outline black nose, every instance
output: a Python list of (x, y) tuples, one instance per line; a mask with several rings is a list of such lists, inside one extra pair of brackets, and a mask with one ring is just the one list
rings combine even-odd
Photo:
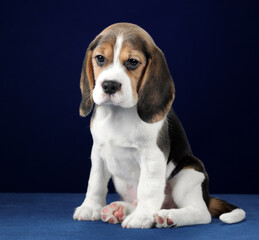
[(120, 90), (121, 84), (115, 81), (105, 81), (102, 83), (102, 87), (104, 92), (105, 93), (110, 95), (113, 94), (119, 90)]

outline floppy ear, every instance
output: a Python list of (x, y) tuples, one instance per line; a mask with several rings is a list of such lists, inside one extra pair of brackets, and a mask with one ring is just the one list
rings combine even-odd
[(139, 117), (144, 121), (148, 123), (153, 123), (159, 121), (163, 119), (170, 109), (175, 95), (175, 90), (173, 81), (167, 65), (163, 52), (158, 48), (156, 46), (147, 62), (147, 66), (145, 72), (143, 76), (142, 84), (139, 90), (137, 109)]
[(91, 42), (86, 52), (85, 57), (84, 59), (81, 73), (80, 86), (82, 97), (82, 98), (79, 110), (80, 116), (85, 117), (90, 113), (93, 107), (93, 102), (92, 93), (94, 86), (94, 76), (92, 62), (92, 53), (94, 49), (97, 45), (99, 41), (101, 36), (98, 36)]

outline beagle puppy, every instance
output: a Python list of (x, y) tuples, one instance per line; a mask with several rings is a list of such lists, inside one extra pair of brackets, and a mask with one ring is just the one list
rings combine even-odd
[[(130, 23), (119, 23), (110, 26), (101, 32), (90, 44), (87, 50), (83, 64), (80, 83), (82, 98), (80, 109), (80, 115), (84, 117), (90, 113), (95, 104), (90, 126), (93, 142), (91, 156), (92, 166), (86, 196), (81, 206), (76, 209), (74, 215), (75, 220), (102, 220), (111, 223), (121, 223), (123, 228), (149, 228), (154, 227), (163, 228), (210, 223), (212, 217), (219, 217), (224, 223), (235, 223), (241, 221), (245, 218), (245, 211), (222, 200), (210, 196), (208, 192), (208, 176), (201, 161), (194, 156), (183, 128), (175, 113), (171, 108), (175, 95), (174, 84), (164, 55), (147, 32), (138, 26)], [(115, 187), (121, 197), (121, 201), (117, 201), (106, 206), (107, 183), (111, 177)]]

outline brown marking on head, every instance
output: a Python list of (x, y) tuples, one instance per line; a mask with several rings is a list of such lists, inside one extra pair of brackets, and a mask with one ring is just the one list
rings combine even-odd
[[(133, 96), (137, 103), (137, 109), (139, 117), (144, 121), (150, 123), (156, 122), (163, 119), (170, 109), (174, 98), (174, 85), (162, 51), (157, 47), (153, 40), (147, 32), (138, 26), (130, 23), (117, 23), (119, 24), (114, 24), (103, 30), (89, 46), (83, 66), (86, 66), (86, 70), (82, 70), (81, 81), (82, 101), (80, 107), (80, 115), (85, 116), (92, 110), (93, 100), (91, 94), (94, 86), (94, 82), (103, 70), (113, 62), (113, 49), (116, 42), (116, 38), (121, 35), (123, 36), (123, 43), (120, 54), (120, 61), (130, 79), (132, 88)], [(126, 61), (131, 58), (134, 58), (140, 62), (139, 66), (134, 70), (129, 70), (124, 66)], [(99, 67), (94, 59), (98, 54), (103, 55), (107, 61), (105, 66)]]
[(92, 41), (87, 49), (83, 63), (82, 69), (81, 73), (80, 86), (82, 97), (82, 98), (79, 110), (80, 116), (84, 117), (88, 115), (91, 111), (93, 106), (94, 101), (93, 103), (92, 93), (95, 83), (96, 75), (100, 74), (101, 71), (96, 64), (96, 62), (92, 59), (98, 55), (98, 51), (102, 52), (111, 58), (114, 55), (111, 52), (113, 48), (109, 46), (114, 42), (115, 42), (115, 36), (107, 34), (108, 35), (103, 36), (100, 34)]
[(129, 41), (125, 40), (124, 41), (120, 54), (120, 61), (122, 65), (129, 59), (134, 59), (138, 61), (139, 65), (136, 69), (132, 71), (132, 70), (125, 69), (130, 79), (131, 83), (132, 90), (133, 96), (137, 103), (138, 97), (138, 86), (140, 81), (141, 83), (146, 66), (146, 58), (142, 50), (136, 46), (133, 46)]
[[(97, 79), (100, 73), (112, 63), (113, 59), (113, 44), (110, 42), (106, 42), (102, 43), (98, 46), (97, 46), (93, 52), (92, 62), (93, 66), (94, 78)], [(96, 60), (95, 62), (95, 57), (97, 56), (100, 55), (104, 56), (107, 61), (105, 65), (101, 67), (97, 65)]]
[(126, 56), (126, 52), (131, 52), (135, 51), (137, 57), (145, 60), (142, 60), (144, 64), (140, 64), (139, 68), (133, 71), (129, 71), (128, 74), (131, 80), (134, 98), (138, 97), (137, 109), (139, 116), (143, 121), (151, 123), (159, 121), (163, 119), (170, 109), (175, 96), (174, 84), (170, 73), (163, 53), (156, 45), (148, 33), (144, 30), (136, 25), (122, 23), (114, 26), (118, 26), (124, 27), (123, 35), (124, 39), (124, 47), (122, 53), (124, 49)]

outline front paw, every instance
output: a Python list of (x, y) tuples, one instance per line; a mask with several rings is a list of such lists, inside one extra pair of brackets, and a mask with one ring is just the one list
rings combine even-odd
[(73, 216), (74, 220), (80, 220), (78, 221), (85, 220), (91, 220), (93, 221), (102, 219), (100, 215), (102, 207), (101, 205), (92, 206), (82, 205), (78, 207), (77, 207), (75, 211)]
[(154, 216), (153, 218), (154, 212), (150, 211), (146, 211), (142, 210), (144, 211), (135, 211), (127, 217), (126, 218), (122, 223), (122, 227), (125, 228), (143, 228), (141, 229), (152, 228), (154, 225)]

